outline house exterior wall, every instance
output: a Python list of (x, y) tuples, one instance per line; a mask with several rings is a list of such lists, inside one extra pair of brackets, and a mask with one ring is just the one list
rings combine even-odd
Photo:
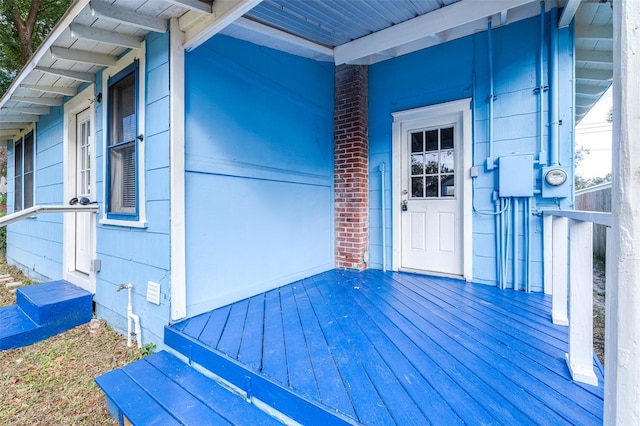
[[(381, 189), (380, 164), (385, 162), (388, 171), (392, 162), (392, 113), (472, 97), (473, 131), (473, 165), (478, 166), (479, 174), (474, 183), (473, 202), (479, 211), (494, 211), (492, 195), (498, 188), (498, 168), (488, 170), (485, 163), (488, 156), (489, 78), (487, 31), (373, 65), (369, 69), (369, 111), (370, 249), (371, 267), (382, 269)], [(540, 42), (539, 34), (540, 18), (533, 18), (493, 30), (494, 80), (494, 159), (517, 152), (534, 154), (537, 160), (539, 149), (539, 116), (536, 92)], [(559, 126), (559, 162), (569, 170), (568, 182), (573, 182), (573, 110), (573, 29), (560, 29), (558, 36), (560, 77), (556, 88), (559, 92), (559, 117), (563, 124)], [(496, 285), (495, 216), (473, 213), (473, 282)], [(531, 290), (542, 291), (542, 226), (540, 217), (531, 215)], [(391, 269), (392, 249), (392, 218), (394, 207), (391, 202), (393, 170), (385, 174), (386, 233), (387, 269)], [(573, 185), (571, 183), (570, 196), (566, 198), (541, 198), (540, 193), (533, 197), (532, 210), (547, 208), (572, 209)], [(547, 13), (544, 57), (545, 85), (548, 81), (549, 37), (549, 17)], [(548, 94), (545, 90), (544, 103), (544, 144), (548, 147)], [(530, 182), (535, 190), (541, 190), (542, 173), (540, 164), (534, 164), (535, 182)], [(522, 218), (517, 232), (518, 238), (523, 241), (524, 230)], [(521, 247), (517, 262), (523, 267), (524, 255)], [(513, 277), (509, 275), (507, 286), (512, 286)], [(524, 203), (519, 201), (520, 218)], [(513, 180), (524, 179), (520, 176), (512, 176)], [(512, 265), (511, 252), (507, 264)]]
[[(139, 228), (101, 223), (105, 206), (105, 167), (104, 110), (108, 101), (103, 83), (103, 71), (96, 74), (95, 93), (104, 93), (102, 102), (96, 102), (94, 119), (96, 160), (94, 171), (96, 178), (95, 198), (100, 204), (96, 237), (96, 258), (101, 261), (101, 270), (96, 273), (96, 292), (94, 298), (98, 318), (104, 318), (114, 327), (122, 332), (126, 331), (127, 291), (116, 292), (120, 284), (132, 283), (133, 312), (140, 316), (143, 342), (162, 343), (163, 328), (170, 319), (170, 246), (169, 229), (170, 198), (169, 185), (169, 34), (150, 33), (145, 41), (144, 94), (145, 123), (141, 131), (145, 139), (140, 145), (140, 155), (144, 156), (145, 195), (146, 225)], [(29, 275), (39, 281), (61, 279), (63, 271), (63, 214), (42, 214), (36, 217), (9, 225), (7, 236), (7, 257), (10, 263), (19, 265)], [(63, 186), (63, 107), (51, 108), (51, 115), (42, 116), (36, 126), (36, 197), (35, 204), (65, 204)], [(146, 301), (147, 284), (150, 280), (161, 284), (161, 302), (159, 306)], [(14, 200), (13, 187), (13, 144), (9, 143), (9, 176), (8, 210), (12, 213)]]
[[(146, 228), (137, 228), (99, 223), (97, 230), (97, 258), (102, 261), (101, 271), (97, 274), (95, 299), (98, 317), (105, 319), (116, 328), (126, 331), (127, 291), (116, 292), (120, 284), (133, 283), (132, 300), (134, 314), (140, 315), (143, 338), (143, 342), (151, 341), (157, 344), (163, 341), (163, 327), (169, 322), (170, 314), (170, 206), (169, 175), (170, 171), (169, 136), (169, 34), (149, 33), (146, 39), (144, 79), (145, 89), (143, 141), (140, 145), (140, 153), (144, 156), (145, 192), (146, 214)], [(103, 110), (107, 105), (104, 101), (96, 107), (96, 147), (97, 199), (104, 200), (105, 159)], [(146, 301), (147, 284), (150, 280), (161, 285), (161, 302), (159, 306)], [(106, 93), (107, 89), (103, 86), (103, 76), (98, 73), (96, 92)]]
[[(43, 280), (49, 277), (60, 277), (62, 270), (62, 233), (63, 221), (62, 214), (49, 214), (31, 218), (9, 225), (7, 235), (7, 262), (19, 266), (35, 279)], [(35, 179), (34, 204), (53, 204), (63, 202), (63, 166), (62, 157), (63, 125), (62, 121), (63, 113), (62, 107), (53, 107), (49, 115), (41, 117), (34, 130), (35, 146), (35, 161), (34, 165)], [(14, 143), (9, 142), (8, 146), (7, 175), (8, 180), (7, 209), (8, 214), (14, 212), (15, 201), (14, 182), (15, 170)]]
[(333, 132), (334, 64), (313, 61), (220, 35), (186, 54), (186, 124), (185, 162), (186, 174), (186, 239), (187, 312), (190, 316), (329, 269), (334, 268), (333, 207)]

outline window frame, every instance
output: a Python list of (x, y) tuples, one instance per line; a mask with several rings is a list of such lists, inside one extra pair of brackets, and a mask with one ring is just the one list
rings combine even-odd
[[(16, 212), (30, 208), (36, 205), (36, 138), (35, 126), (31, 125), (21, 132), (13, 141), (13, 193), (14, 197), (13, 202), (13, 211)], [(25, 145), (27, 137), (31, 137), (32, 153), (31, 170), (27, 173), (31, 175), (31, 194), (30, 203), (25, 202), (25, 167)], [(20, 172), (16, 171), (18, 158), (16, 156), (17, 146), (20, 146)], [(19, 179), (20, 185), (20, 194), (16, 189), (16, 184)], [(20, 205), (17, 207), (18, 200)]]
[[(139, 218), (139, 177), (140, 173), (139, 166), (139, 156), (140, 142), (137, 137), (139, 133), (139, 114), (140, 108), (139, 77), (139, 62), (137, 59), (120, 71), (115, 76), (108, 78), (106, 103), (105, 107), (107, 110), (106, 133), (107, 142), (105, 146), (106, 152), (105, 160), (106, 162), (105, 170), (107, 175), (105, 182), (106, 186), (106, 207), (107, 217), (111, 219), (124, 220), (132, 220), (137, 221)], [(112, 189), (111, 184), (111, 151), (133, 143), (134, 151), (135, 204), (133, 213), (121, 211), (113, 211), (111, 203), (111, 193)], [(134, 88), (135, 128), (132, 140), (117, 141), (111, 145), (111, 140), (114, 131), (113, 120), (123, 118), (112, 111), (112, 105), (111, 92), (112, 88), (125, 79), (130, 77), (132, 73), (134, 77)]]
[(136, 215), (109, 211), (110, 193), (110, 188), (109, 140), (111, 128), (109, 122), (109, 112), (110, 102), (108, 94), (110, 85), (116, 82), (115, 78), (119, 76), (124, 77), (129, 74), (125, 71), (137, 61), (136, 102), (137, 113), (136, 130), (136, 135), (145, 133), (145, 85), (146, 73), (145, 60), (146, 42), (143, 41), (140, 49), (132, 49), (120, 58), (117, 64), (102, 71), (102, 90), (105, 94), (101, 107), (102, 125), (96, 128), (96, 134), (102, 131), (102, 148), (96, 147), (103, 153), (102, 182), (104, 207), (99, 223), (103, 225), (143, 228), (147, 228), (146, 213), (145, 184), (145, 153), (144, 140), (140, 141), (136, 137)]

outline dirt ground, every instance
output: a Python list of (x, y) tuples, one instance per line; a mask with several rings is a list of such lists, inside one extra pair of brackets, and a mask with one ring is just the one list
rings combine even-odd
[[(0, 425), (117, 425), (106, 413), (104, 396), (93, 380), (97, 376), (141, 358), (142, 352), (136, 348), (127, 348), (125, 338), (106, 326), (103, 321), (93, 320), (90, 324), (86, 324), (59, 335), (24, 348), (0, 351)], [(15, 304), (15, 293), (0, 282), (0, 306)], [(26, 280), (18, 270), (7, 266), (2, 255), (0, 262), (0, 275), (10, 273), (14, 278)]]

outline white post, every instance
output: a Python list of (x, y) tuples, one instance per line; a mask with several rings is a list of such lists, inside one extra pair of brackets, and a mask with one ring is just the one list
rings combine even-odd
[(185, 54), (183, 45), (184, 35), (179, 28), (178, 20), (173, 18), (170, 25), (170, 107), (170, 161), (171, 228), (170, 232), (171, 244), (171, 318), (172, 322), (187, 316), (186, 303), (186, 274), (185, 207), (185, 80), (184, 70), (185, 66)]
[(573, 379), (580, 382), (597, 386), (598, 381), (593, 368), (593, 242), (593, 223), (569, 220), (569, 263), (570, 267), (569, 292), (569, 307), (570, 311), (569, 324), (569, 351), (567, 355), (567, 363)]
[(639, 47), (640, 43), (640, 3), (636, 0), (616, 0), (613, 5), (613, 47), (614, 51), (613, 98), (613, 144), (612, 227), (607, 244), (610, 248), (607, 258), (608, 265), (607, 278), (605, 348), (605, 395), (604, 424), (609, 425), (628, 425), (640, 423), (640, 182), (637, 177), (640, 172), (640, 110), (640, 85), (637, 80), (640, 73)]
[(552, 292), (552, 320), (554, 324), (561, 325), (568, 325), (568, 246), (568, 219), (565, 217), (553, 217), (552, 222), (553, 235), (552, 250), (553, 255), (552, 268), (553, 287)]
[(549, 215), (544, 215), (543, 220), (543, 286), (545, 294), (552, 294), (553, 272), (552, 266), (553, 264), (553, 217)]

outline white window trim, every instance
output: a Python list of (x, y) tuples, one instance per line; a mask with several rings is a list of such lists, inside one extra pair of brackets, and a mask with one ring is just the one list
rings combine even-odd
[[(462, 214), (463, 222), (463, 276), (466, 281), (472, 281), (473, 277), (472, 261), (473, 257), (473, 236), (472, 225), (473, 219), (471, 205), (472, 189), (471, 178), (468, 172), (471, 166), (472, 135), (471, 130), (472, 120), (470, 104), (472, 98), (466, 98), (460, 100), (392, 113), (393, 118), (392, 131), (392, 203), (393, 209), (399, 209), (401, 205), (401, 177), (398, 171), (401, 170), (400, 148), (403, 134), (403, 124), (409, 124), (414, 121), (426, 118), (432, 119), (442, 116), (455, 115), (459, 117), (459, 122), (462, 127), (463, 143), (463, 170), (461, 174), (463, 186)], [(400, 227), (400, 215), (394, 210), (392, 225), (392, 270), (398, 271), (400, 267), (400, 248), (401, 242)]]
[[(36, 160), (37, 156), (37, 142), (36, 127), (35, 123), (32, 123), (16, 135), (13, 139), (13, 162), (14, 166), (13, 187), (14, 197), (13, 208), (13, 212), (16, 212), (15, 207), (15, 196), (16, 198), (15, 189), (15, 145), (17, 140), (24, 144), (23, 139), (28, 133), (33, 132), (33, 173), (33, 197), (32, 204), (33, 206), (37, 205), (36, 200), (36, 193), (37, 183), (36, 178), (37, 164)], [(22, 168), (24, 169), (24, 148), (23, 150)], [(24, 210), (24, 199), (22, 199), (23, 206), (19, 211)], [(23, 193), (25, 189), (21, 186)], [(30, 218), (35, 218), (35, 216), (31, 216)]]
[(138, 59), (138, 128), (140, 134), (145, 135), (145, 103), (146, 65), (145, 61), (146, 55), (146, 42), (143, 42), (139, 49), (132, 49), (128, 53), (118, 60), (117, 64), (103, 70), (102, 79), (103, 102), (102, 115), (103, 164), (103, 185), (104, 207), (99, 223), (105, 225), (139, 228), (147, 228), (146, 213), (145, 178), (146, 173), (145, 164), (145, 141), (138, 141), (138, 183), (138, 220), (132, 220), (112, 219), (108, 218), (107, 181), (108, 174), (107, 164), (108, 104), (109, 100), (106, 94), (109, 88), (108, 81), (110, 76), (114, 76)]
[[(64, 104), (64, 117), (63, 132), (64, 136), (63, 153), (63, 168), (64, 172), (63, 183), (64, 203), (76, 195), (75, 159), (76, 155), (76, 115), (88, 108), (92, 127), (93, 147), (90, 160), (95, 171), (96, 161), (95, 146), (97, 142), (96, 138), (95, 85), (92, 83), (73, 98)], [(87, 278), (71, 269), (70, 265), (75, 264), (75, 243), (70, 243), (75, 237), (75, 228), (71, 226), (76, 223), (72, 215), (66, 214), (63, 217), (63, 279), (76, 284), (82, 282), (89, 291), (95, 294), (96, 286), (96, 273), (92, 270)], [(92, 235), (91, 253), (94, 258), (97, 251), (97, 243), (95, 225), (95, 218), (93, 216), (91, 229)], [(96, 174), (92, 170), (90, 183), (95, 192), (96, 184)]]

